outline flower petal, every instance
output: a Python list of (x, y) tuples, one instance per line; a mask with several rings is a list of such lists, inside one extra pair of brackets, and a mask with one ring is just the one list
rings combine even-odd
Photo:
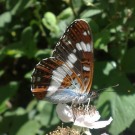
[(110, 134), (104, 133), (100, 134), (103, 135), (108, 135)]
[(89, 121), (89, 123), (92, 123), (99, 120), (100, 119), (100, 115), (98, 111), (93, 112), (92, 114), (88, 114), (84, 115), (84, 121)]
[(75, 125), (88, 128), (92, 129), (96, 129), (105, 127), (110, 124), (113, 119), (112, 118), (111, 116), (110, 119), (106, 121), (100, 121), (92, 123), (89, 122), (89, 119), (85, 120), (84, 120), (83, 116), (79, 118), (80, 119), (75, 120), (74, 125)]
[(109, 119), (110, 120), (104, 121), (99, 121), (92, 123), (87, 122), (89, 121), (84, 121), (85, 128), (86, 127), (87, 127), (91, 129), (94, 129), (103, 128), (110, 124), (112, 121), (113, 120), (111, 116)]
[(99, 120), (100, 118), (99, 112), (97, 111), (95, 111), (95, 112), (91, 114), (87, 114), (81, 115), (76, 116), (75, 120), (74, 125), (82, 126), (83, 127), (88, 127), (84, 125), (86, 124), (85, 123), (91, 124), (94, 123), (94, 122)]
[(56, 106), (56, 111), (58, 115), (59, 118), (64, 122), (73, 122), (74, 121), (73, 118), (73, 113), (71, 108), (69, 108), (71, 107), (65, 104), (61, 104), (61, 103)]

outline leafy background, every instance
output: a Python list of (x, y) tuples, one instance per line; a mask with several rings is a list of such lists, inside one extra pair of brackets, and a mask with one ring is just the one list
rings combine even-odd
[(101, 113), (102, 119), (108, 119), (111, 115), (113, 118), (113, 122), (106, 128), (101, 130), (91, 131), (98, 135), (101, 133), (107, 132), (113, 135), (135, 135), (135, 73), (135, 8), (134, 10), (135, 1), (129, 0), (99, 0), (101, 1), (93, 0), (43, 0), (45, 1), (37, 0), (0, 0), (0, 135), (43, 135), (54, 130), (57, 126), (61, 124), (55, 112), (55, 106), (50, 103), (43, 101), (37, 101), (32, 95), (30, 89), (30, 81), (31, 73), (35, 65), (43, 58), (49, 57), (56, 43), (66, 28), (74, 19), (79, 18), (87, 20), (91, 27), (93, 33), (95, 53), (94, 54), (95, 59), (94, 80), (92, 89), (98, 89), (103, 88), (117, 84), (119, 84), (119, 87), (113, 88), (109, 88), (102, 92), (98, 98), (94, 103)]

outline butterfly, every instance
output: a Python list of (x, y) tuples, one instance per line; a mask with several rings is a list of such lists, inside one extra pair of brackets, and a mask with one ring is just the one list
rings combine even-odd
[(32, 74), (31, 85), (31, 89), (32, 93), (36, 96), (37, 99), (44, 99), (53, 103), (69, 103), (73, 102), (79, 104), (77, 103), (82, 103), (87, 102), (89, 97), (91, 96), (91, 92), (90, 91), (92, 83), (93, 77), (93, 70), (94, 66), (93, 59), (93, 44), (92, 33), (90, 28), (87, 22), (81, 19), (76, 19), (78, 20), (73, 21), (70, 25), (66, 30), (63, 35), (57, 43), (53, 53), (51, 57), (41, 60), (35, 67)]

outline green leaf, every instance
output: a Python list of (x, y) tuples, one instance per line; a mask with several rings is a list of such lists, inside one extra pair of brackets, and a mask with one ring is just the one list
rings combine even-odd
[(80, 18), (88, 18), (96, 15), (101, 13), (103, 12), (99, 9), (92, 9), (90, 10), (85, 10), (82, 12), (80, 16), (82, 17)]
[(8, 111), (10, 112), (7, 111), (4, 116), (9, 117), (7, 116), (12, 116), (17, 115), (15, 116), (24, 115), (26, 113), (25, 109), (24, 109), (20, 107), (17, 108), (17, 109), (13, 111)]
[[(26, 7), (28, 7), (28, 5), (30, 2), (29, 1), (21, 0), (17, 1), (19, 0), (11, 0), (7, 1), (6, 5), (8, 9), (9, 10), (10, 10), (12, 15), (15, 15), (20, 13), (23, 12)], [(32, 3), (31, 2), (31, 4), (32, 4)]]
[(0, 105), (0, 114), (7, 110), (9, 106), (7, 106), (9, 102), (6, 100), (8, 99), (4, 100), (3, 101)]
[[(52, 125), (52, 124), (56, 124), (60, 121), (59, 120), (56, 116), (56, 113), (54, 113), (54, 109), (55, 110), (53, 105), (54, 104), (50, 103), (44, 101), (40, 101), (37, 107), (37, 108), (40, 112), (41, 113), (34, 118), (38, 121), (40, 121), (41, 124), (45, 126), (49, 126), (48, 127)], [(44, 115), (45, 114), (47, 115)]]
[(23, 31), (21, 37), (22, 35), (21, 40), (22, 41), (16, 42), (15, 42), (4, 48), (2, 50), (0, 53), (1, 53), (0, 55), (6, 55), (17, 58), (22, 57), (24, 55), (25, 55), (29, 58), (32, 58), (35, 54), (37, 50), (36, 46), (36, 42), (32, 33), (32, 28), (30, 27), (26, 27)]
[(54, 31), (54, 27), (56, 30), (57, 19), (56, 21), (56, 17), (52, 12), (48, 12), (44, 14), (44, 18), (42, 18), (42, 21), (45, 27), (46, 27), (52, 31)]
[[(6, 48), (6, 55), (16, 58), (20, 58), (21, 56), (25, 54), (23, 52), (22, 50), (18, 50), (17, 48), (19, 48), (20, 44), (19, 43), (14, 43), (14, 44), (12, 44), (11, 46)], [(16, 47), (14, 48), (14, 47)], [(18, 46), (18, 47), (17, 47)], [(11, 49), (12, 48), (12, 49)], [(14, 48), (14, 49), (13, 48)], [(16, 48), (16, 49), (15, 49)]]
[[(106, 112), (107, 113), (106, 115), (108, 114), (107, 111), (111, 111), (110, 112), (108, 116), (108, 117), (111, 116), (113, 117), (113, 121), (110, 125), (110, 129), (109, 130), (112, 134), (117, 135), (115, 134), (120, 134), (124, 129), (128, 128), (135, 119), (135, 117), (133, 113), (135, 109), (135, 105), (134, 107), (135, 101), (134, 102), (135, 95), (120, 95), (115, 92), (115, 89), (114, 92), (106, 92), (108, 91), (112, 91), (113, 89), (109, 88), (111, 89), (107, 89), (105, 93), (104, 91), (102, 94), (101, 93), (98, 101), (98, 107), (101, 108), (102, 112)], [(105, 111), (105, 108), (109, 105), (108, 110)], [(128, 84), (125, 81), (126, 85)]]
[(102, 89), (100, 88), (104, 87), (102, 88), (107, 87), (109, 86), (106, 82), (108, 81), (108, 77), (112, 71), (113, 70), (117, 67), (116, 66), (112, 60), (112, 62), (108, 62), (104, 61), (105, 62), (95, 62), (94, 65), (95, 63), (94, 69), (95, 67), (94, 71), (93, 86), (93, 87), (97, 89)]
[(84, 5), (90, 6), (94, 6), (91, 0), (84, 0), (82, 1), (86, 4)]
[(71, 7), (67, 8), (60, 13), (57, 18), (61, 20), (62, 19), (66, 19), (71, 16), (73, 15), (72, 9), (70, 8)]
[(59, 28), (57, 22), (56, 16), (51, 12), (47, 12), (44, 14), (44, 18), (43, 16), (42, 21), (43, 25), (51, 31), (51, 36), (53, 37), (57, 37), (59, 34)]
[(114, 119), (110, 129), (110, 132), (114, 134), (120, 134), (124, 129), (128, 128), (135, 119), (135, 117), (133, 113), (135, 109), (134, 103), (135, 104), (134, 98), (135, 100), (135, 95), (127, 95), (129, 96), (123, 95), (121, 96), (116, 94), (115, 92), (114, 95), (111, 95), (111, 99), (112, 111), (113, 119)]
[(23, 125), (22, 124), (22, 128), (21, 126), (19, 130), (16, 134), (17, 135), (24, 135), (24, 134), (28, 135), (32, 135), (37, 134), (40, 127), (40, 125), (37, 121), (33, 120), (31, 120), (27, 122)]
[(84, 4), (82, 0), (73, 0), (68, 4), (72, 4), (73, 9), (76, 14), (78, 14), (79, 11), (83, 5)]
[(6, 111), (4, 110), (8, 108), (7, 103), (8, 100), (14, 95), (18, 88), (18, 83), (16, 82), (10, 82), (10, 83), (4, 86), (2, 86), (1, 85), (0, 90), (2, 94), (0, 94), (0, 113), (2, 113), (4, 111)]
[(2, 118), (0, 122), (0, 134), (4, 134), (8, 132), (10, 135), (15, 135), (16, 133), (25, 122), (28, 121), (26, 111), (22, 108), (19, 107), (17, 110), (13, 111), (10, 110), (5, 113)]
[(0, 28), (3, 28), (7, 25), (5, 24), (9, 24), (11, 22), (12, 18), (11, 13), (9, 12), (4, 12), (4, 13), (0, 15)]
[(38, 50), (35, 55), (35, 57), (39, 59), (40, 60), (44, 58), (45, 58), (49, 57), (52, 51), (51, 49), (45, 49), (43, 50)]
[(110, 38), (110, 34), (109, 30), (105, 29), (107, 30), (104, 30), (100, 32), (95, 35), (95, 42), (94, 47), (97, 49), (101, 49), (107, 52), (108, 50), (107, 45), (109, 42)]
[(35, 54), (37, 50), (36, 46), (36, 42), (33, 35), (32, 30), (32, 28), (30, 27), (28, 27), (24, 29), (22, 33), (21, 42), (21, 46), (22, 50), (25, 54), (27, 56), (30, 58), (32, 58)]
[(29, 112), (37, 105), (37, 102), (38, 104), (37, 100), (32, 100), (28, 105), (26, 109), (28, 113)]
[(0, 70), (0, 78), (4, 73), (5, 71), (4, 70)]
[(27, 73), (26, 73), (24, 77), (26, 79), (30, 80), (31, 79), (32, 71), (31, 71)]
[(5, 56), (10, 56), (11, 57), (18, 58), (24, 55), (24, 52), (20, 49), (22, 49), (20, 42), (17, 42), (13, 43), (8, 46), (4, 47), (1, 49), (0, 54), (1, 58), (0, 56), (0, 61), (2, 61), (3, 60)]
[(122, 62), (122, 68), (124, 72), (129, 73), (135, 73), (135, 47), (132, 48), (128, 50), (127, 51), (124, 56)]
[[(130, 82), (129, 81), (127, 77), (116, 68), (112, 69), (110, 67), (104, 65), (107, 65), (104, 63), (97, 64), (95, 66), (97, 71), (96, 72), (95, 80), (94, 84), (95, 83), (102, 88), (104, 84), (104, 87), (108, 86), (106, 85), (111, 86), (117, 84), (119, 84), (119, 86), (115, 88), (109, 88), (105, 90), (101, 93), (97, 102), (97, 107), (98, 107), (101, 114), (102, 114), (102, 118), (110, 117), (111, 116), (113, 117), (113, 121), (110, 125), (110, 127), (109, 131), (113, 134), (119, 134), (125, 129), (131, 125), (131, 124), (135, 119), (135, 117), (133, 113), (135, 109), (134, 103), (135, 105), (135, 100), (134, 88)], [(104, 72), (102, 72), (102, 70), (105, 66), (110, 72), (104, 74)], [(96, 79), (97, 78), (99, 79)]]

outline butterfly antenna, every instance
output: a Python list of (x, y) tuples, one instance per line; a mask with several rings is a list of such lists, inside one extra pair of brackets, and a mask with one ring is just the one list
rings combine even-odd
[(118, 84), (111, 86), (105, 88), (99, 89), (95, 92), (99, 93), (97, 92), (102, 92), (102, 91), (111, 87), (112, 88), (118, 87), (120, 85)]

